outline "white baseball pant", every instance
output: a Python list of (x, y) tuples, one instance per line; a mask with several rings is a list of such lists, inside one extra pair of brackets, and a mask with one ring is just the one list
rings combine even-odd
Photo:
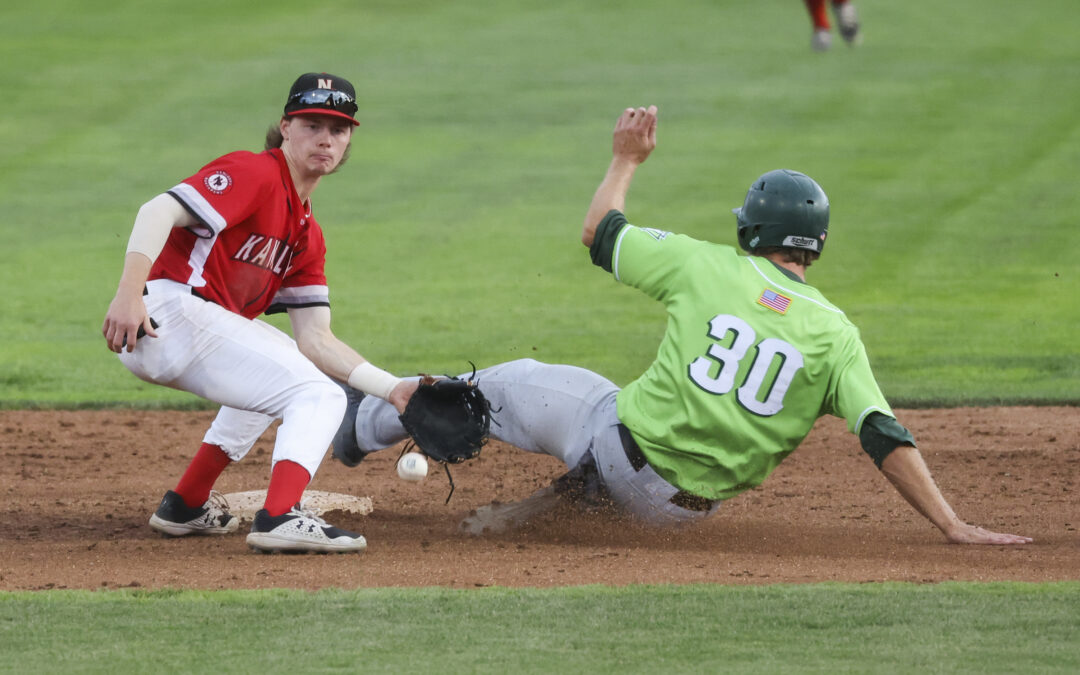
[(146, 381), (193, 393), (223, 406), (202, 440), (220, 446), (234, 462), (243, 458), (275, 418), (283, 420), (277, 431), (272, 461), (290, 460), (304, 467), (313, 478), (345, 413), (346, 399), (343, 390), (304, 356), (289, 335), (262, 321), (251, 320), (192, 295), (190, 286), (167, 280), (148, 281), (146, 305), (149, 315), (158, 323), (157, 338), (141, 337), (133, 352), (121, 351), (120, 360), (133, 374)]

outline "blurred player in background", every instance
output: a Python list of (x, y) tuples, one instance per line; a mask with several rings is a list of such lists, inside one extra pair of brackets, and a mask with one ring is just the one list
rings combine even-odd
[[(168, 490), (150, 521), (151, 528), (170, 536), (232, 533), (240, 524), (220, 495), (211, 489), (228, 464), (243, 458), (274, 419), (279, 419), (265, 504), (256, 514), (246, 543), (259, 551), (362, 551), (367, 545), (363, 536), (334, 527), (300, 506), (301, 496), (324, 457), (346, 408), (346, 397), (336, 380), (386, 400), (401, 411), (417, 386), (376, 368), (332, 333), (327, 281), (324, 272), (326, 248), (322, 231), (314, 218), (310, 198), (323, 176), (334, 173), (347, 158), (358, 108), (352, 83), (328, 73), (308, 73), (295, 80), (279, 121), (270, 128), (263, 153), (234, 152), (214, 160), (192, 176), (142, 206), (135, 219), (118, 288), (101, 328), (108, 346), (133, 373), (146, 381), (194, 393), (222, 406), (197, 453), (173, 491)], [(287, 311), (295, 341), (257, 316)]]
[[(753, 182), (736, 217), (738, 242), (751, 255), (739, 256), (735, 248), (628, 223), (622, 211), (633, 174), (655, 147), (656, 107), (627, 109), (617, 120), (613, 138), (613, 160), (586, 213), (581, 240), (589, 249), (594, 264), (666, 306), (669, 321), (656, 358), (645, 373), (621, 390), (609, 380), (582, 368), (523, 359), (482, 369), (473, 376), (493, 406), (492, 436), (524, 450), (552, 455), (565, 463), (570, 472), (521, 502), (484, 506), (461, 523), (472, 534), (511, 528), (565, 500), (604, 493), (620, 510), (652, 525), (675, 525), (699, 520), (716, 512), (724, 501), (760, 484), (802, 442), (820, 415), (842, 416), (872, 460), (902, 496), (955, 544), (1023, 544), (1030, 538), (992, 532), (959, 519), (936, 486), (909, 432), (897, 421), (874, 379), (857, 327), (804, 278), (824, 247), (829, 221), (829, 201), (819, 185), (805, 174), (786, 170), (769, 171)], [(353, 466), (368, 452), (388, 447), (406, 438), (394, 408), (368, 396), (347, 415), (334, 443), (334, 456)], [(616, 347), (619, 335), (603, 336)]]
[[(831, 47), (832, 41), (831, 26), (826, 9), (826, 4), (829, 0), (804, 0), (812, 22), (813, 28), (811, 43), (812, 48), (816, 51), (826, 51)], [(832, 10), (835, 14), (841, 36), (850, 46), (856, 46), (861, 43), (862, 36), (855, 6), (851, 0), (831, 0)]]

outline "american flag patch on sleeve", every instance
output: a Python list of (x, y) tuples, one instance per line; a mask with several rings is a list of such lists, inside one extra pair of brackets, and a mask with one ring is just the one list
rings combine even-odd
[(785, 314), (788, 309), (792, 299), (769, 289), (765, 289), (757, 301), (757, 303), (775, 311), (781, 314)]

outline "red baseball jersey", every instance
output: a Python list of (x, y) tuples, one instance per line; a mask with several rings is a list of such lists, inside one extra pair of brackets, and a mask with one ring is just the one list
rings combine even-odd
[(294, 187), (285, 159), (279, 148), (256, 154), (244, 151), (230, 153), (207, 164), (200, 171), (168, 191), (202, 224), (187, 228), (174, 228), (148, 279), (171, 279), (191, 286), (198, 295), (247, 318), (297, 307), (329, 305), (327, 283), (324, 270), (326, 248), (322, 230), (311, 214), (310, 203), (302, 203)]

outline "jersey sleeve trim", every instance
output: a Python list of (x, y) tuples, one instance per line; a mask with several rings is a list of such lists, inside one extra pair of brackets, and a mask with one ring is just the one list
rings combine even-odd
[(307, 286), (284, 287), (279, 289), (270, 305), (265, 309), (265, 314), (269, 315), (282, 313), (292, 309), (321, 306), (329, 307), (328, 287), (324, 285), (305, 285)]
[(180, 183), (168, 192), (175, 198), (197, 219), (211, 231), (211, 236), (218, 234), (228, 225), (226, 221), (195, 188), (185, 183)]
[[(324, 285), (305, 285), (307, 286), (281, 287), (272, 300), (271, 307), (282, 306), (288, 308), (292, 307), (329, 306), (328, 287)], [(272, 313), (268, 308), (267, 313)]]
[(621, 281), (619, 271), (619, 259), (621, 250), (621, 246), (624, 238), (630, 231), (634, 227), (628, 223), (627, 226), (621, 229), (616, 239), (612, 261), (613, 274), (616, 281)]
[(266, 315), (270, 315), (284, 313), (292, 309), (298, 309), (321, 306), (330, 307), (329, 301), (328, 301), (304, 303), (288, 303), (276, 302), (271, 304), (264, 312)]
[(865, 409), (860, 415), (854, 426), (853, 432), (857, 435), (861, 433), (862, 426), (868, 415), (875, 412), (883, 414), (887, 416), (891, 416), (890, 411), (881, 408), (877, 406), (872, 406)]

